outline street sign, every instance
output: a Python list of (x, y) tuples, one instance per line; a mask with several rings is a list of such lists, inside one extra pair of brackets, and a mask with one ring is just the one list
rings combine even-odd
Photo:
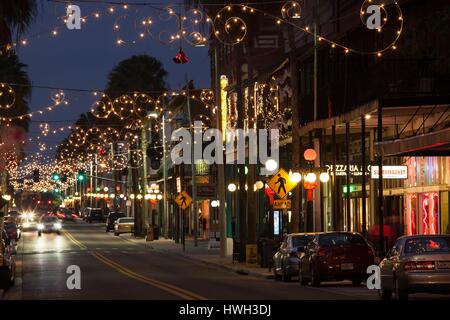
[(192, 202), (192, 198), (184, 191), (180, 192), (175, 199), (175, 201), (182, 209), (186, 209)]
[(273, 207), (273, 209), (291, 209), (291, 200), (274, 200)]
[(280, 169), (269, 181), (268, 184), (271, 189), (282, 199), (286, 197), (286, 196), (291, 190), (297, 186), (297, 182), (292, 181), (289, 176), (289, 175), (284, 169)]

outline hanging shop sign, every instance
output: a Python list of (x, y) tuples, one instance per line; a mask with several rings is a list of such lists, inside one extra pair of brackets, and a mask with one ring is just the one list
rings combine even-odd
[[(408, 177), (408, 166), (404, 165), (400, 165), (402, 166), (383, 166), (382, 169), (383, 179), (407, 179)], [(375, 165), (371, 167), (371, 175), (372, 179), (379, 179), (379, 167)]]
[[(349, 167), (349, 171), (351, 176), (362, 176), (363, 173), (362, 166), (360, 165), (351, 164)], [(347, 174), (347, 165), (343, 164), (336, 164), (336, 169), (335, 167), (336, 175), (337, 176), (346, 176)], [(332, 177), (333, 173), (333, 165), (329, 165), (325, 166), (328, 168), (328, 172)], [(371, 166), (369, 164), (365, 173), (367, 176), (370, 175), (370, 170)]]

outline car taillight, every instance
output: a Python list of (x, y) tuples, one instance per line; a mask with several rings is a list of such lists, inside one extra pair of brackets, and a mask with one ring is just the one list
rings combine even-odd
[(404, 268), (405, 271), (409, 271), (434, 270), (435, 268), (435, 263), (432, 261), (418, 261), (416, 262), (406, 262)]

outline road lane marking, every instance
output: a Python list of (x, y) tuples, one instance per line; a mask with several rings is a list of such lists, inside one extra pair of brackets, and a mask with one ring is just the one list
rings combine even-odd
[(171, 294), (186, 300), (207, 300), (207, 298), (176, 286), (163, 282), (143, 276), (143, 275), (136, 273), (99, 253), (95, 252), (91, 252), (92, 255), (100, 261), (105, 264), (119, 272), (129, 277), (149, 285), (160, 289), (170, 293)]
[(68, 231), (63, 231), (63, 234), (73, 243), (81, 249), (87, 249), (87, 247), (79, 241), (72, 236)]

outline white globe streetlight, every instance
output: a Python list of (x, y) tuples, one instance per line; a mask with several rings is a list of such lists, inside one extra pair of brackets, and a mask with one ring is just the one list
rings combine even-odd
[(257, 181), (255, 184), (257, 190), (259, 190), (263, 188), (264, 187), (264, 183), (261, 181)]
[(228, 186), (228, 190), (231, 192), (235, 192), (237, 188), (236, 184), (232, 183), (231, 182)]
[(294, 172), (293, 174), (292, 172), (291, 179), (292, 181), (296, 183), (302, 182), (301, 181), (302, 177), (300, 173), (298, 172)]
[(328, 173), (327, 172), (323, 172), (321, 173), (319, 178), (321, 182), (325, 183), (329, 181), (330, 179), (330, 177)]
[(311, 172), (307, 174), (305, 178), (305, 181), (310, 183), (314, 183), (317, 179), (317, 175), (314, 173)]
[(275, 171), (278, 167), (278, 163), (274, 159), (270, 159), (266, 161), (265, 166), (266, 169), (271, 172)]

